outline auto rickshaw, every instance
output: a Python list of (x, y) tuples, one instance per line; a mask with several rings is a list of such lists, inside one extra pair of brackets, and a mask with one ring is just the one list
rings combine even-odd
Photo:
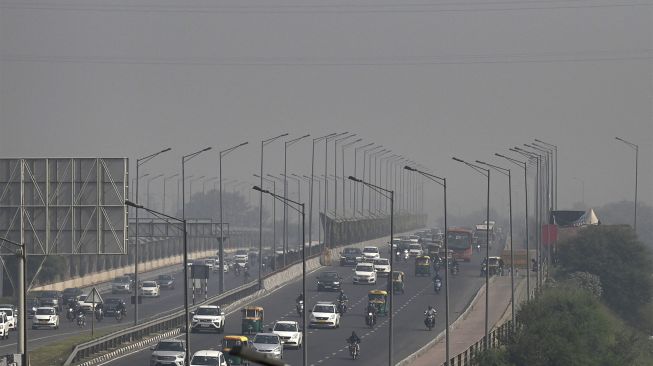
[(432, 261), (436, 258), (433, 257), (440, 255), (438, 255), (441, 249), (441, 247), (440, 243), (431, 242), (424, 244), (425, 248), (425, 249), (424, 253), (430, 257)]
[(242, 328), (241, 330), (242, 334), (254, 334), (263, 331), (264, 317), (264, 311), (262, 307), (254, 306), (249, 306), (241, 309), (242, 317)]
[(487, 262), (485, 258), (481, 265), (481, 270), (480, 275), (481, 277), (485, 276), (485, 271), (489, 268), (489, 276), (496, 275), (503, 276), (504, 263), (501, 257), (489, 257), (489, 266), (487, 266)]
[(382, 316), (386, 316), (388, 313), (388, 305), (387, 301), (388, 295), (387, 291), (383, 290), (370, 290), (368, 293), (368, 304), (373, 304), (377, 311), (377, 315)]
[(392, 284), (393, 282), (393, 292), (395, 293), (400, 292), (404, 295), (405, 291), (404, 285), (405, 287), (404, 281), (405, 273), (401, 271), (393, 271)]
[(416, 257), (415, 262), (415, 276), (430, 276), (431, 272), (431, 259), (429, 256), (424, 255)]
[(223, 337), (221, 345), (223, 353), (228, 365), (248, 365), (249, 363), (245, 360), (240, 357), (231, 355), (230, 356), (229, 352), (233, 347), (242, 346), (248, 346), (248, 339), (246, 336), (236, 335), (228, 335)]

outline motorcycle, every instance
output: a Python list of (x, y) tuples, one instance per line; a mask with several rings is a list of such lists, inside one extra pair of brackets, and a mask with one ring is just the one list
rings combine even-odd
[(440, 278), (434, 280), (434, 291), (437, 293), (439, 293), (441, 289), (442, 286), (442, 282)]
[(477, 250), (477, 252), (480, 252), (481, 251), (481, 247), (480, 244), (476, 246)]
[(85, 325), (85, 316), (83, 312), (80, 312), (77, 316), (77, 325), (80, 327), (84, 327)]
[(349, 342), (348, 346), (350, 355), (353, 360), (356, 360), (359, 356), (360, 352), (360, 348), (359, 343), (355, 342), (353, 343)]
[(371, 328), (373, 328), (376, 322), (376, 318), (374, 314), (372, 312), (368, 312), (365, 320), (367, 325)]
[(346, 300), (338, 300), (337, 309), (338, 311), (341, 315), (346, 313), (347, 309), (347, 307)]
[(115, 318), (117, 322), (121, 322), (122, 320), (126, 315), (126, 312), (123, 308), (122, 310), (116, 311), (116, 313)]
[(304, 304), (303, 300), (300, 300), (296, 305), (296, 310), (298, 315), (301, 316), (303, 315), (304, 309)]
[(459, 271), (459, 267), (457, 265), (453, 265), (450, 267), (450, 271), (452, 275), (457, 275)]
[(104, 316), (103, 310), (100, 308), (98, 308), (95, 312), (95, 317), (98, 322), (101, 322), (103, 320)]
[(435, 326), (435, 314), (429, 313), (427, 312), (425, 313), (426, 317), (424, 321), (424, 322), (429, 331), (431, 331)]
[(75, 320), (75, 312), (73, 308), (69, 308), (66, 315), (67, 319), (71, 322)]

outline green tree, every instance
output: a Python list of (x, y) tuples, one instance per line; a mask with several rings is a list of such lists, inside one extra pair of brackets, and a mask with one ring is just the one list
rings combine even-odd
[(652, 299), (653, 292), (651, 252), (642, 243), (638, 241), (634, 233), (629, 227), (619, 226), (598, 226), (586, 228), (580, 231), (579, 235), (559, 245), (558, 257), (563, 275), (578, 271), (591, 273), (599, 277), (603, 291), (602, 299), (614, 311), (634, 325), (638, 323), (639, 310)]

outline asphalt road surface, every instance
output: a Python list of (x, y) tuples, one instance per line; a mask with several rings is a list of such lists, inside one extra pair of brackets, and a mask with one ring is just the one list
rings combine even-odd
[[(139, 308), (139, 323), (167, 314), (174, 311), (183, 309), (183, 287), (179, 282), (183, 277), (183, 272), (179, 265), (170, 269), (176, 281), (174, 290), (161, 289), (161, 294), (159, 298), (143, 298)], [(91, 316), (87, 315), (86, 327), (81, 328), (66, 318), (65, 308), (60, 315), (60, 326), (58, 330), (44, 328), (35, 330), (31, 330), (31, 318), (27, 327), (29, 351), (44, 345), (59, 341), (63, 338), (86, 332), (91, 333)], [(112, 294), (109, 292), (101, 294), (103, 298), (115, 297), (123, 299), (127, 305), (127, 316), (119, 323), (113, 318), (106, 317), (102, 322), (95, 321), (95, 330), (101, 330), (110, 327), (115, 330), (133, 325), (134, 307), (131, 303), (131, 294)], [(8, 340), (0, 340), (0, 354), (16, 353), (17, 331), (12, 331)], [(228, 290), (243, 285), (244, 281), (243, 275), (235, 276), (233, 272), (225, 273), (225, 288)], [(208, 284), (208, 297), (216, 295), (218, 291), (218, 274), (212, 272)], [(253, 268), (250, 272), (249, 281), (258, 280), (258, 268)], [(199, 294), (196, 289), (196, 302), (204, 301), (204, 294)], [(189, 300), (192, 305), (192, 292), (189, 288)], [(145, 272), (143, 279), (150, 279)]]
[[(352, 280), (353, 272), (352, 267), (323, 267), (307, 276), (307, 309), (311, 309), (317, 301), (335, 301), (338, 292), (316, 292), (316, 277), (320, 272), (336, 270), (344, 277), (343, 288), (349, 299), (349, 310), (341, 319), (340, 329), (309, 329), (306, 339), (308, 345), (309, 365), (340, 365), (351, 362), (359, 364), (374, 365), (388, 364), (388, 317), (379, 317), (379, 323), (374, 329), (370, 329), (365, 325), (364, 312), (367, 302), (367, 294), (370, 289), (385, 289), (385, 279), (380, 279), (376, 285), (353, 285)], [(436, 294), (433, 289), (431, 277), (416, 277), (414, 273), (414, 260), (410, 259), (406, 262), (395, 263), (395, 270), (403, 270), (407, 275), (405, 294), (396, 294), (394, 302), (394, 364), (423, 346), (444, 329), (444, 291)], [(475, 252), (470, 263), (461, 262), (459, 274), (450, 277), (450, 302), (451, 319), (452, 323), (464, 309), (485, 281), (480, 275), (480, 263), (484, 253)], [(301, 291), (301, 278), (250, 304), (265, 307), (265, 329), (273, 326), (276, 320), (301, 320), (296, 313), (294, 300)], [(218, 349), (223, 335), (211, 333), (192, 333), (190, 337), (190, 352), (206, 349)], [(151, 351), (145, 349), (116, 358), (104, 364), (120, 366), (137, 365), (148, 365)], [(350, 359), (345, 340), (354, 330), (362, 338), (360, 359), (354, 362)], [(241, 315), (237, 310), (227, 315), (225, 334), (241, 334)], [(424, 324), (424, 312), (430, 304), (438, 310), (435, 329), (428, 331)], [(284, 362), (293, 365), (302, 365), (302, 351), (285, 349), (284, 354)], [(501, 245), (495, 245), (491, 253), (500, 253)], [(378, 245), (382, 246), (383, 240), (379, 240)], [(387, 256), (387, 249), (382, 251)]]

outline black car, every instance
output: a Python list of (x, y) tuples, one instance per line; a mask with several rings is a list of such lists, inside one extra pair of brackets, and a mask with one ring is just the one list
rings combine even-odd
[(164, 274), (158, 276), (156, 281), (160, 287), (161, 288), (174, 289), (175, 285), (175, 279), (173, 276)]
[(63, 304), (67, 305), (70, 304), (75, 304), (77, 301), (79, 296), (83, 294), (83, 291), (79, 288), (65, 288), (63, 292)]
[(104, 300), (103, 307), (104, 314), (105, 316), (114, 317), (120, 304), (123, 308), (126, 309), (126, 304), (122, 299), (118, 298), (108, 298)]
[(340, 264), (341, 266), (352, 265), (356, 265), (357, 262), (357, 258), (362, 256), (362, 252), (361, 249), (357, 248), (345, 248), (341, 253), (340, 260)]
[(341, 290), (341, 283), (342, 279), (337, 272), (324, 272), (317, 277), (317, 291), (327, 290), (334, 290), (338, 291)]

